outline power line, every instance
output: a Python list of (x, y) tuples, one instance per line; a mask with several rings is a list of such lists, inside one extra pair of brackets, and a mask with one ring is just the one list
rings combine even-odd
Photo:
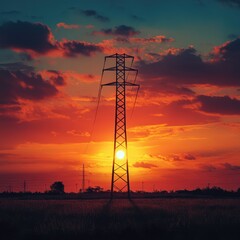
[[(90, 144), (92, 140), (95, 127), (98, 111), (100, 103), (102, 88), (103, 76), (104, 72), (102, 69), (102, 72), (100, 80), (99, 88), (98, 90), (97, 103), (94, 116), (91, 130), (90, 134), (90, 138), (85, 148), (84, 153), (86, 154), (88, 150), (89, 144)], [(103, 66), (103, 70), (105, 67), (106, 61), (106, 57)]]

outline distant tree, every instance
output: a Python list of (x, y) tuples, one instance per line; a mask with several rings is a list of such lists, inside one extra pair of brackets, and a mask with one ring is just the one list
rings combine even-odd
[(96, 187), (88, 187), (86, 190), (86, 192), (91, 193), (102, 192), (103, 190), (104, 189), (99, 186), (94, 186)]
[(161, 194), (168, 194), (168, 191), (164, 190), (160, 191)]
[(53, 183), (50, 187), (52, 193), (64, 193), (64, 185), (61, 181), (57, 181)]

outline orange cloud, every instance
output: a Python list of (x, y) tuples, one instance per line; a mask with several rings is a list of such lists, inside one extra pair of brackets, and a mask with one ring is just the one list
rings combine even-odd
[(61, 22), (57, 24), (58, 29), (59, 28), (70, 29), (80, 29), (81, 27), (81, 25), (75, 24), (67, 24), (63, 22)]
[(149, 43), (161, 43), (172, 42), (175, 40), (172, 38), (167, 38), (166, 36), (162, 35), (158, 35), (153, 37), (147, 38), (130, 38), (129, 37), (128, 42), (135, 43), (140, 43), (144, 44)]

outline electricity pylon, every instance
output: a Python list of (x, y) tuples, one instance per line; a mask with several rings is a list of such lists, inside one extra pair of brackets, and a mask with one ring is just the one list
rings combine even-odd
[[(105, 61), (103, 69), (102, 74), (106, 71), (111, 71), (115, 72), (115, 81), (100, 85), (101, 87), (106, 86), (114, 86), (116, 90), (115, 109), (115, 121), (114, 142), (113, 163), (112, 168), (111, 191), (111, 198), (113, 198), (114, 192), (127, 192), (129, 199), (130, 197), (130, 183), (129, 176), (127, 144), (126, 118), (126, 86), (137, 87), (141, 87), (137, 84), (135, 84), (136, 78), (138, 71), (131, 66), (135, 57), (125, 54), (117, 54), (116, 54), (105, 57)], [(132, 83), (127, 81), (126, 72), (135, 72), (135, 79)], [(108, 59), (115, 59), (115, 66), (109, 68), (105, 68), (105, 64)], [(130, 60), (130, 66), (127, 66), (127, 64)]]

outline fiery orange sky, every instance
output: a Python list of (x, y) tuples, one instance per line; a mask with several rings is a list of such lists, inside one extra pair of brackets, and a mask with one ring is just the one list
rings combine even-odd
[[(81, 187), (83, 163), (86, 171), (86, 186), (99, 186), (109, 190), (112, 171), (115, 98), (114, 88), (103, 89), (95, 125), (93, 126), (104, 56), (116, 53), (125, 53), (135, 56), (134, 67), (139, 70), (137, 83), (141, 85), (136, 106), (132, 115), (135, 92), (129, 88), (127, 92), (127, 120), (129, 167), (132, 190), (168, 190), (201, 188), (210, 185), (234, 190), (239, 188), (240, 174), (240, 42), (239, 34), (240, 6), (239, 1), (198, 0), (170, 1), (154, 1), (146, 6), (146, 0), (116, 3), (104, 0), (101, 5), (95, 0), (77, 2), (73, 0), (67, 2), (63, 1), (42, 1), (36, 5), (27, 1), (4, 1), (0, 14), (0, 191), (10, 190), (22, 191), (25, 180), (29, 191), (43, 191), (48, 189), (51, 183), (58, 180), (64, 182), (66, 191), (78, 191)], [(109, 81), (114, 76), (108, 76), (103, 81)]]

